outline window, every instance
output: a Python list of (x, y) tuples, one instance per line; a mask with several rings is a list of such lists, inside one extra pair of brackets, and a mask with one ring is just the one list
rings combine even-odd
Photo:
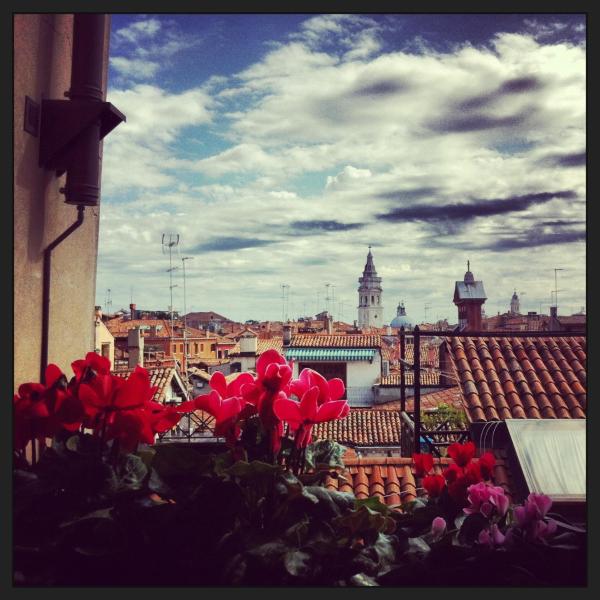
[(216, 350), (216, 344), (211, 344), (211, 352), (215, 352)]
[(194, 343), (194, 354), (198, 354), (198, 343)]
[(177, 348), (177, 346), (178, 345), (174, 344), (172, 346), (172, 352), (175, 353)]
[(200, 348), (201, 352), (204, 352), (204, 344), (200, 344)]
[(374, 304), (375, 300), (374, 302), (374, 297), (375, 296), (371, 295), (371, 304)]
[(184, 345), (182, 344), (180, 344), (180, 352), (183, 353), (184, 351)]
[(529, 492), (543, 493), (549, 496), (555, 501), (586, 501), (586, 419), (506, 419), (506, 425)]
[(109, 343), (102, 343), (101, 355), (106, 358), (110, 358), (110, 350), (111, 344)]

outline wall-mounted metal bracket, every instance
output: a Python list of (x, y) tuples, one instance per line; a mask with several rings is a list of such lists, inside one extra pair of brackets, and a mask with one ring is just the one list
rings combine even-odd
[(118, 109), (108, 102), (101, 102), (82, 100), (42, 100), (40, 139), (39, 166), (49, 169), (55, 169), (60, 176), (67, 170), (79, 153), (78, 142), (83, 132), (100, 120), (100, 140), (127, 118)]

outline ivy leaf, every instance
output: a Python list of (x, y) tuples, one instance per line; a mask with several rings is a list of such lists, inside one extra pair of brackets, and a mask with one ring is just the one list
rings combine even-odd
[(311, 574), (312, 569), (310, 564), (311, 558), (310, 554), (299, 550), (295, 550), (289, 551), (284, 555), (284, 566), (286, 571), (291, 575), (298, 578), (304, 578)]
[(408, 540), (409, 545), (408, 552), (414, 554), (427, 555), (431, 550), (430, 546), (420, 537), (413, 537)]
[(345, 447), (332, 440), (319, 440), (308, 445), (306, 449), (305, 459), (306, 465), (309, 469), (316, 469), (320, 467), (333, 468), (344, 468), (344, 464), (342, 458), (346, 451)]
[(358, 573), (349, 578), (349, 582), (351, 586), (362, 587), (370, 587), (379, 586), (375, 579), (369, 576), (364, 573)]

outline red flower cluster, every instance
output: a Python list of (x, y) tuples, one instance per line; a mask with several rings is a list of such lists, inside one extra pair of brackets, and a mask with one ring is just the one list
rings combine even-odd
[(175, 425), (184, 413), (194, 409), (189, 406), (168, 407), (151, 400), (157, 388), (150, 386), (150, 377), (145, 369), (138, 367), (126, 380), (110, 373), (110, 361), (90, 351), (84, 359), (75, 361), (71, 365), (75, 374), (69, 385), (65, 376), (55, 364), (48, 365), (45, 375), (45, 384), (29, 383), (21, 385), (14, 399), (14, 415), (15, 427), (14, 446), (16, 450), (23, 450), (30, 440), (44, 441), (61, 430), (76, 431), (82, 427), (92, 429), (95, 435), (105, 440), (119, 440), (120, 446), (124, 451), (130, 452), (141, 442), (152, 444), (157, 433), (162, 433)]
[(484, 480), (490, 481), (495, 461), (493, 453), (489, 452), (483, 453), (476, 463), (472, 461), (475, 455), (475, 445), (472, 441), (463, 444), (455, 443), (448, 447), (448, 455), (455, 461), (444, 470), (442, 475), (437, 474), (429, 475), (433, 467), (433, 457), (429, 454), (413, 454), (413, 462), (415, 466), (415, 475), (423, 478), (423, 487), (431, 498), (439, 497), (446, 487), (451, 498), (462, 507), (468, 504), (468, 487)]
[[(230, 446), (234, 447), (240, 433), (240, 421), (253, 414), (258, 414), (265, 429), (271, 436), (271, 450), (274, 455), (280, 451), (283, 432), (283, 423), (287, 422), (291, 431), (295, 433), (295, 444), (297, 448), (304, 448), (310, 443), (312, 427), (317, 423), (345, 417), (350, 412), (347, 402), (340, 399), (345, 390), (343, 382), (336, 378), (328, 381), (320, 374), (310, 369), (303, 369), (298, 380), (292, 380), (293, 365), (275, 350), (271, 349), (261, 355), (256, 364), (257, 376), (253, 377), (247, 373), (242, 373), (228, 386), (222, 373), (214, 373), (210, 381), (212, 392), (193, 399), (194, 407), (212, 414), (216, 420), (215, 434), (224, 436)], [(290, 399), (289, 395), (295, 395), (300, 402)]]

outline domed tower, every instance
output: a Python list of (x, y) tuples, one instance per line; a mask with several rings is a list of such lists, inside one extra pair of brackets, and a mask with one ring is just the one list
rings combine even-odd
[(413, 329), (414, 325), (412, 320), (408, 315), (407, 317), (403, 299), (399, 304), (397, 308), (397, 316), (391, 321), (390, 326), (397, 328), (403, 327), (407, 330)]
[(358, 293), (359, 297), (358, 314), (358, 327), (383, 327), (383, 314), (381, 278), (377, 276), (370, 245), (367, 257), (367, 261), (363, 272), (363, 276), (358, 279), (359, 283)]
[(455, 281), (455, 288), (453, 301), (458, 308), (459, 329), (469, 331), (480, 331), (482, 326), (482, 306), (487, 298), (482, 281), (475, 281), (474, 275), (470, 270), (470, 262), (467, 260), (467, 271), (464, 276), (464, 281)]
[(519, 315), (520, 313), (520, 305), (519, 298), (517, 294), (515, 288), (513, 295), (511, 299), (510, 308), (510, 313), (514, 315)]

